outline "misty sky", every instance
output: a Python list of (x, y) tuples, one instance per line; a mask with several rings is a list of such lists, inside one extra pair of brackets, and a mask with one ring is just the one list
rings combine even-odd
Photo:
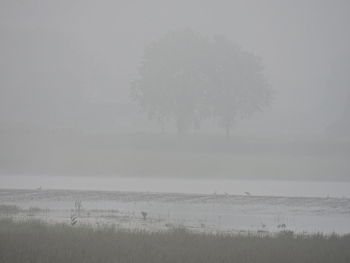
[(127, 116), (133, 108), (129, 101), (130, 82), (135, 79), (145, 46), (171, 30), (190, 28), (209, 36), (224, 34), (247, 50), (260, 56), (266, 68), (266, 74), (274, 91), (274, 101), (270, 108), (248, 120), (241, 122), (237, 129), (252, 132), (256, 131), (278, 133), (319, 133), (337, 118), (343, 110), (347, 90), (342, 87), (328, 86), (332, 65), (349, 53), (350, 41), (350, 1), (300, 0), (212, 1), (164, 1), (110, 1), (63, 0), (59, 1), (20, 0), (0, 0), (0, 123), (11, 123), (18, 122), (57, 125), (70, 125), (83, 118), (98, 124), (101, 129), (113, 122), (134, 129)]

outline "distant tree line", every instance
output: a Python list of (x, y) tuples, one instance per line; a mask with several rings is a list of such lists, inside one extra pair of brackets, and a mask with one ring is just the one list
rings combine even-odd
[(269, 105), (271, 98), (271, 92), (267, 81), (263, 73), (263, 68), (260, 58), (243, 50), (223, 36), (210, 38), (188, 29), (169, 33), (159, 40), (154, 42), (146, 48), (142, 62), (139, 69), (139, 78), (132, 83), (132, 96), (148, 114), (151, 119), (157, 120), (162, 127), (169, 121), (175, 121), (178, 134), (184, 134), (194, 127), (199, 128), (203, 120), (214, 118), (225, 131), (228, 137), (234, 123), (239, 118), (247, 117)]

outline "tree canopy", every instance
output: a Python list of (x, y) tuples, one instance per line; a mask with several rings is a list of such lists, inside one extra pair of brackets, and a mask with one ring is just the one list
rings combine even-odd
[(261, 60), (256, 56), (244, 51), (224, 37), (209, 38), (191, 30), (184, 30), (169, 33), (161, 39), (147, 47), (139, 70), (140, 76), (132, 85), (132, 95), (141, 105), (151, 118), (158, 120), (162, 125), (169, 120), (174, 120), (179, 134), (186, 133), (193, 125), (199, 126), (202, 120), (213, 118), (217, 119), (228, 135), (233, 124), (238, 117), (246, 117), (268, 105), (271, 97), (271, 93), (264, 75)]

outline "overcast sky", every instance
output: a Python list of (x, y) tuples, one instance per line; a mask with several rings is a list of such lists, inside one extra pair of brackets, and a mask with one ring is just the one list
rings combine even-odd
[[(0, 0), (0, 122), (56, 122), (52, 119), (63, 120), (68, 119), (86, 109), (79, 108), (81, 103), (117, 105), (122, 105), (129, 100), (129, 92), (130, 82), (137, 77), (137, 68), (140, 63), (145, 46), (171, 30), (190, 28), (209, 36), (224, 34), (244, 49), (260, 56), (266, 68), (266, 74), (275, 93), (272, 105), (264, 114), (257, 114), (251, 120), (243, 121), (238, 129), (253, 131), (281, 132), (320, 133), (327, 124), (331, 123), (342, 110), (345, 95), (335, 87), (327, 90), (331, 65), (345, 54), (349, 54), (350, 38), (350, 1), (300, 0), (210, 1), (200, 0), (159, 1), (103, 0), (99, 1), (75, 0), (48, 1), (32, 0)], [(327, 98), (334, 107), (324, 107)]]

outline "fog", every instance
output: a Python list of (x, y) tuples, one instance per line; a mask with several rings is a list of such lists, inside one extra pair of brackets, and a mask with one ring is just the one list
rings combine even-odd
[[(99, 175), (110, 176), (192, 178), (319, 180), (334, 181), (349, 179), (350, 135), (349, 111), (350, 107), (349, 75), (350, 65), (349, 1), (194, 1), (83, 1), (77, 0), (69, 1), (1, 0), (0, 7), (0, 169), (2, 175)], [(270, 99), (245, 105), (245, 112), (226, 122), (226, 134), (217, 116), (223, 108), (216, 109), (201, 121), (200, 127), (193, 127), (192, 123), (183, 124), (171, 108), (159, 117), (151, 118), (155, 113), (144, 107), (145, 101), (135, 99), (132, 89), (134, 82), (150, 83), (141, 75), (149, 69), (142, 69), (148, 49), (175, 32), (188, 32), (212, 42), (212, 53), (220, 52), (214, 43), (217, 36), (223, 37), (249, 59), (258, 58), (262, 71), (254, 75), (263, 84), (260, 88)], [(169, 81), (162, 75), (166, 81), (155, 79), (156, 84), (177, 88), (178, 83)], [(214, 62), (210, 60), (203, 64), (209, 68), (204, 77), (210, 76)], [(195, 119), (195, 111), (182, 114)], [(183, 102), (189, 98), (186, 94), (179, 92)], [(179, 131), (179, 124), (187, 126)], [(182, 57), (180, 51), (173, 57)], [(189, 52), (188, 58), (196, 52)]]
[(350, 256), (350, 174), (350, 1), (342, 0), (98, 0), (0, 0), (0, 262), (274, 262), (348, 262)]

